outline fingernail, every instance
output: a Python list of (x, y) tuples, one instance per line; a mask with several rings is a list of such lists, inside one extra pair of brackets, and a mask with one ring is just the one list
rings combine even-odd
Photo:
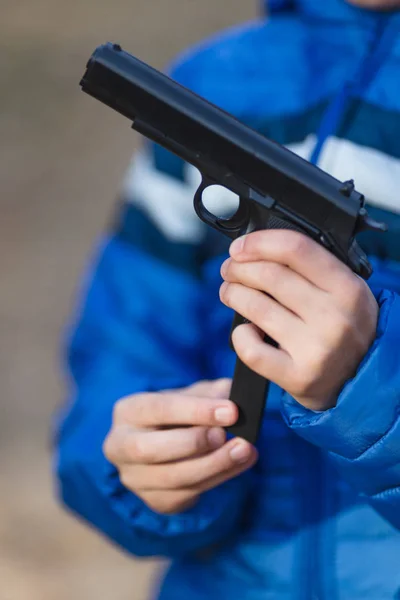
[(228, 407), (221, 407), (217, 409), (216, 409), (214, 413), (215, 418), (217, 422), (221, 423), (223, 425), (227, 425), (231, 424), (232, 420), (232, 410)]
[(229, 258), (225, 260), (221, 266), (220, 272), (222, 277), (224, 278), (225, 277), (227, 273), (230, 260)]
[(212, 428), (208, 430), (207, 435), (209, 446), (212, 449), (216, 449), (220, 447), (224, 444), (226, 437), (225, 432), (220, 428)]
[(249, 460), (251, 452), (251, 448), (248, 444), (241, 442), (243, 443), (237, 443), (230, 451), (230, 455), (233, 461), (240, 464), (246, 463)]
[(245, 242), (245, 236), (242, 236), (233, 241), (233, 242), (230, 247), (230, 253), (231, 255), (235, 255), (240, 254), (243, 250)]

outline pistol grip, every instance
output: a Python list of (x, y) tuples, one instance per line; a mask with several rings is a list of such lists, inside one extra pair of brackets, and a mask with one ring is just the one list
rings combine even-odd
[[(238, 358), (236, 362), (235, 372), (233, 378), (230, 399), (239, 409), (239, 417), (235, 424), (227, 428), (228, 432), (244, 439), (253, 444), (257, 441), (267, 398), (270, 382), (266, 379), (253, 371)], [(250, 322), (236, 312), (232, 324), (230, 336), (230, 342), (232, 350), (234, 350), (232, 342), (232, 333), (239, 325), (243, 325)], [(267, 335), (263, 337), (265, 343), (276, 347), (279, 345)]]
[(239, 412), (239, 417), (236, 423), (226, 430), (233, 435), (240, 437), (255, 445), (260, 429), (269, 386), (269, 381), (257, 374), (248, 367), (239, 359), (237, 358), (230, 396), (230, 400), (238, 406)]
[[(239, 410), (239, 417), (236, 423), (227, 429), (228, 432), (236, 436), (241, 437), (254, 444), (257, 440), (261, 424), (270, 382), (250, 369), (238, 357), (236, 364), (230, 395), (230, 400), (238, 406)], [(249, 323), (249, 321), (236, 312), (232, 324), (230, 339), (230, 343), (233, 350), (232, 339), (232, 333), (237, 326)], [(272, 345), (277, 346), (276, 342), (268, 336), (264, 336), (264, 342)]]

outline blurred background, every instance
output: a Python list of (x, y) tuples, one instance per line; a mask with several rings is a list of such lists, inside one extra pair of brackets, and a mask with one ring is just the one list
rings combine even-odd
[(64, 381), (60, 365), (60, 339), (73, 303), (79, 278), (94, 242), (111, 215), (119, 184), (137, 140), (126, 121), (79, 91), (78, 84), (86, 62), (95, 46), (108, 40), (120, 42), (127, 50), (160, 69), (175, 53), (212, 32), (255, 15), (257, 0), (101, 0), (0, 0), (0, 199), (1, 207), (0, 230), (1, 291), (0, 296), (0, 374), (1, 396), (0, 439), (1, 463), (0, 484), (0, 600), (145, 600), (158, 578), (159, 565), (148, 561), (137, 562), (125, 556), (68, 516), (56, 504), (51, 486), (50, 417), (65, 396)]

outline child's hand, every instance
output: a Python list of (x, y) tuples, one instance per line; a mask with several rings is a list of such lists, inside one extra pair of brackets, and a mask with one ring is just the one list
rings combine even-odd
[[(378, 306), (366, 283), (320, 245), (298, 233), (283, 230), (258, 231), (238, 239), (231, 246), (229, 259), (222, 265), (221, 274), (225, 282), (221, 287), (220, 295), (222, 302), (256, 325), (242, 325), (233, 332), (233, 343), (238, 356), (253, 370), (271, 380), (287, 391), (305, 407), (315, 410), (325, 410), (335, 405), (338, 393), (347, 379), (352, 377), (375, 337), (378, 313)], [(279, 344), (279, 350), (263, 342), (264, 332)]]
[(257, 461), (257, 453), (254, 447), (244, 440), (235, 438), (226, 443), (225, 433), (222, 427), (234, 424), (238, 416), (236, 406), (227, 399), (231, 383), (228, 379), (214, 382), (204, 381), (185, 389), (158, 393), (139, 394), (120, 400), (115, 406), (112, 428), (104, 444), (105, 455), (118, 469), (122, 483), (142, 499), (149, 507), (158, 512), (169, 514), (180, 512), (194, 504), (201, 493), (212, 488), (250, 468)]

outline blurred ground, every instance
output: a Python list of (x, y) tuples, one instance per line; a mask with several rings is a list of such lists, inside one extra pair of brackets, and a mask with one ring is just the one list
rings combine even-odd
[(0, 7), (0, 271), (1, 275), (0, 312), (0, 375), (1, 397), (0, 440), (1, 464), (0, 483), (0, 600), (145, 600), (154, 573), (154, 564), (135, 562), (123, 556), (62, 512), (53, 501), (49, 454), (49, 422), (51, 413), (63, 396), (63, 383), (59, 373), (59, 337), (70, 309), (76, 283), (93, 242), (109, 216), (119, 181), (128, 161), (136, 139), (123, 119), (78, 91), (78, 82), (87, 59), (96, 45), (107, 40), (118, 41), (133, 53), (158, 67), (183, 47), (208, 33), (249, 17), (255, 12), (255, 0), (115, 0), (111, 3), (103, 0), (1, 0)]

